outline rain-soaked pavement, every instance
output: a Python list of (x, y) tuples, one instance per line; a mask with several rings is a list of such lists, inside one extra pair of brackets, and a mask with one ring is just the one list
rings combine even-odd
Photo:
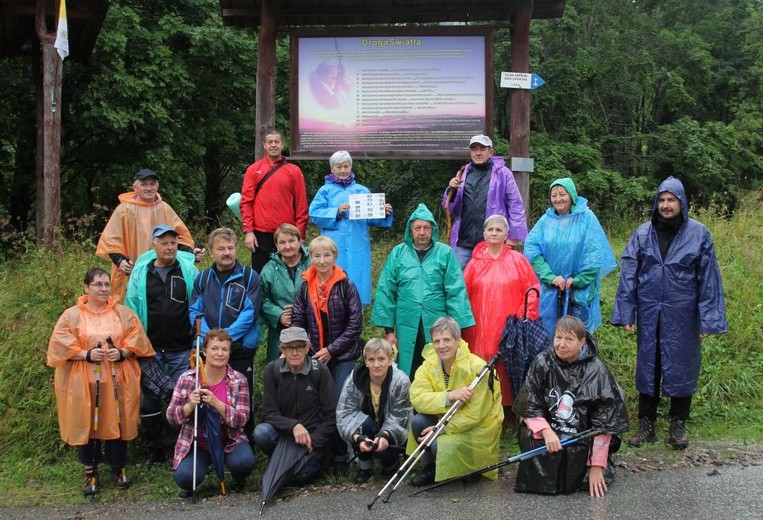
[[(266, 508), (262, 519), (340, 520), (345, 519), (416, 519), (441, 520), (517, 518), (522, 520), (575, 518), (628, 520), (658, 519), (662, 520), (683, 519), (763, 519), (763, 465), (714, 466), (707, 466), (636, 473), (620, 472), (605, 498), (593, 499), (583, 493), (553, 497), (515, 494), (512, 481), (486, 481), (466, 485), (458, 483), (414, 497), (406, 496), (415, 489), (402, 485), (388, 503), (377, 502), (372, 511), (366, 507), (384, 483), (376, 483), (360, 489), (330, 493), (311, 493), (276, 502)], [(94, 518), (199, 520), (212, 518), (222, 520), (250, 519), (259, 517), (259, 493), (209, 498), (195, 504), (177, 499), (163, 502), (95, 504), (50, 508), (0, 509), (0, 518), (19, 519), (74, 519), (81, 520)]]

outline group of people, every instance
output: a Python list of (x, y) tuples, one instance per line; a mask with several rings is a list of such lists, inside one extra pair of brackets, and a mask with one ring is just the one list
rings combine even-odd
[[(264, 156), (245, 172), (240, 206), (245, 243), (251, 254), (251, 268), (238, 261), (236, 232), (226, 227), (211, 231), (205, 247), (196, 247), (186, 226), (158, 194), (158, 174), (145, 168), (134, 175), (133, 192), (123, 194), (99, 241), (97, 255), (112, 262), (112, 274), (95, 267), (84, 276), (84, 295), (60, 316), (50, 340), (47, 363), (56, 368), (55, 386), (62, 440), (76, 447), (85, 470), (82, 491), (89, 496), (99, 488), (98, 464), (110, 465), (116, 487), (124, 489), (131, 483), (125, 472), (127, 441), (137, 437), (139, 421), (148, 466), (163, 459), (175, 470), (175, 480), (185, 497), (203, 481), (210, 463), (211, 433), (219, 437), (236, 488), (242, 489), (255, 464), (254, 445), (270, 456), (282, 444), (296, 445), (305, 452), (291, 477), (301, 482), (312, 478), (327, 464), (345, 467), (352, 452), (358, 462), (357, 482), (366, 482), (373, 473), (373, 458), (379, 459), (385, 476), (396, 472), (402, 454), (423, 441), (454, 402), (462, 405), (426, 453), (412, 484), (422, 485), (472, 472), (497, 462), (503, 416), (518, 423), (522, 450), (544, 443), (551, 455), (521, 463), (516, 491), (564, 493), (583, 487), (594, 496), (603, 496), (612, 477), (611, 456), (628, 427), (623, 392), (599, 357), (593, 333), (602, 323), (599, 291), (602, 278), (617, 266), (605, 232), (570, 178), (556, 179), (549, 187), (549, 208), (528, 234), (523, 203), (512, 174), (484, 134), (472, 137), (469, 148), (471, 160), (448, 184), (441, 205), (455, 219), (446, 243), (440, 242), (438, 222), (424, 203), (407, 220), (404, 240), (387, 255), (372, 301), (370, 226), (390, 227), (394, 209), (387, 203), (383, 220), (349, 219), (349, 194), (371, 192), (356, 182), (350, 154), (341, 150), (330, 157), (330, 172), (308, 208), (302, 171), (283, 157), (284, 135), (268, 130), (263, 141)], [(687, 197), (679, 180), (670, 177), (658, 188), (651, 221), (638, 228), (624, 252), (612, 323), (638, 333), (639, 429), (629, 442), (634, 446), (653, 441), (660, 391), (671, 397), (669, 444), (678, 450), (688, 445), (685, 427), (699, 372), (702, 337), (726, 331), (725, 308), (719, 269), (708, 229), (688, 216)], [(503, 363), (496, 364), (499, 382), (470, 383), (497, 352), (506, 318), (541, 319), (549, 337), (545, 350), (535, 358), (516, 396)], [(255, 351), (265, 334), (257, 324), (267, 325), (267, 365), (263, 372), (262, 422), (254, 422)], [(561, 438), (592, 429), (601, 432), (573, 456), (559, 456)], [(361, 340), (363, 308), (373, 303), (370, 322), (384, 329), (385, 337)], [(213, 429), (195, 420), (203, 408), (221, 425)], [(319, 229), (321, 235), (304, 245), (308, 217)], [(214, 264), (200, 272), (195, 265), (209, 253)], [(191, 362), (194, 343), (204, 354)], [(524, 241), (524, 255), (513, 249)]]

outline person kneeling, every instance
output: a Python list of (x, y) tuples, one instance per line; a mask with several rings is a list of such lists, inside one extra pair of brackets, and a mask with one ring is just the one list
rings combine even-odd
[[(206, 361), (198, 375), (201, 382), (197, 385), (195, 368), (188, 370), (179, 377), (166, 413), (168, 422), (182, 427), (175, 448), (173, 464), (175, 482), (181, 488), (180, 497), (191, 497), (194, 481), (194, 411), (205, 409), (205, 421), (199, 415), (197, 436), (198, 442), (195, 465), (195, 483), (197, 487), (202, 483), (209, 467), (214, 462), (209, 452), (224, 445), (224, 464), (228, 466), (233, 477), (233, 489), (239, 491), (245, 487), (246, 479), (255, 467), (255, 457), (244, 430), (250, 411), (250, 399), (246, 377), (228, 366), (231, 351), (232, 339), (225, 329), (212, 329), (205, 336), (202, 352)], [(206, 427), (210, 422), (218, 419), (221, 428)]]
[(352, 444), (358, 461), (358, 472), (355, 478), (355, 483), (366, 483), (373, 473), (373, 458), (378, 458), (382, 465), (382, 474), (389, 476), (398, 469), (400, 456), (399, 446), (405, 441), (412, 414), (412, 409), (409, 398), (410, 382), (407, 375), (394, 365), (395, 354), (392, 346), (384, 338), (371, 338), (364, 347), (364, 365), (356, 367), (345, 383), (341, 393), (337, 407), (337, 425), (339, 433), (344, 440)]
[[(485, 361), (470, 352), (467, 344), (461, 338), (460, 328), (455, 320), (449, 317), (442, 317), (435, 321), (430, 330), (432, 343), (423, 348), (424, 363), (417, 370), (410, 389), (411, 404), (417, 412), (411, 423), (412, 434), (408, 440), (408, 454), (415, 450), (416, 442), (421, 443), (433, 429), (443, 415), (459, 400), (465, 403), (453, 416), (437, 439), (430, 446), (430, 451), (425, 451), (421, 458), (423, 467), (410, 483), (415, 486), (422, 486), (475, 471), (496, 463), (498, 459), (503, 413), (500, 385), (487, 376), (473, 389), (468, 386), (485, 366)], [(497, 479), (497, 470), (483, 474), (488, 478)]]
[[(566, 315), (557, 321), (552, 349), (541, 352), (533, 362), (513, 408), (522, 423), (519, 432), (520, 449), (524, 452), (544, 444), (550, 453), (520, 462), (514, 491), (544, 494), (568, 494), (580, 489), (589, 491), (591, 496), (600, 497), (605, 494), (615, 474), (610, 455), (620, 448), (622, 433), (628, 430), (629, 425), (622, 389), (598, 355), (597, 347), (580, 319)], [(605, 432), (594, 437), (592, 448), (589, 441), (583, 441), (561, 448), (560, 437), (572, 436), (589, 429), (600, 430)]]

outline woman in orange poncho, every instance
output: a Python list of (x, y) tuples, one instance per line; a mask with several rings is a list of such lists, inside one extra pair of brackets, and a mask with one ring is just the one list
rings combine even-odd
[[(498, 350), (500, 340), (507, 316), (519, 316), (525, 313), (524, 302), (525, 292), (531, 287), (539, 288), (539, 283), (531, 265), (522, 254), (512, 250), (505, 242), (508, 235), (508, 221), (501, 215), (492, 215), (486, 219), (483, 229), (485, 241), (478, 244), (473, 251), (472, 258), (463, 272), (473, 314), (476, 322), (475, 326), (464, 330), (462, 336), (469, 346), (469, 350), (486, 361), (492, 359)], [(498, 362), (496, 366), (501, 382), (502, 406), (511, 406), (515, 400), (508, 375), (502, 362)], [(539, 314), (537, 298), (531, 298), (527, 315), (528, 319), (537, 319)]]
[(136, 315), (129, 309), (117, 303), (110, 295), (111, 287), (108, 273), (101, 268), (91, 268), (84, 277), (84, 295), (79, 298), (76, 305), (67, 309), (58, 320), (49, 342), (47, 364), (55, 369), (55, 387), (60, 433), (64, 443), (79, 447), (79, 461), (85, 465), (84, 495), (96, 493), (99, 484), (97, 465), (104, 461), (111, 467), (115, 487), (126, 490), (130, 483), (124, 472), (127, 453), (127, 441), (137, 437), (139, 417), (140, 383), (140, 369), (136, 358), (155, 355)]

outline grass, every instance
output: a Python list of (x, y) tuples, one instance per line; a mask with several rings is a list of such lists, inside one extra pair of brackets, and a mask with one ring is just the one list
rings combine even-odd
[[(20, 243), (21, 254), (0, 264), (0, 346), (3, 354), (0, 358), (0, 409), (0, 507), (85, 503), (79, 489), (82, 467), (76, 463), (76, 452), (60, 442), (53, 391), (53, 371), (45, 365), (48, 337), (62, 311), (73, 304), (81, 292), (82, 276), (88, 267), (102, 263), (93, 256), (94, 243), (80, 239), (62, 242), (59, 253), (40, 250), (30, 241)], [(704, 358), (689, 429), (691, 440), (721, 440), (744, 444), (763, 440), (763, 294), (763, 263), (760, 246), (763, 241), (763, 193), (757, 192), (746, 197), (732, 219), (717, 211), (698, 211), (694, 216), (707, 225), (713, 235), (724, 282), (730, 333), (703, 341)], [(129, 474), (135, 484), (122, 494), (106, 483), (98, 497), (101, 502), (154, 500), (171, 498), (177, 495), (171, 472), (157, 466), (145, 472), (138, 465), (142, 458), (135, 443), (131, 443)], [(602, 356), (625, 389), (630, 416), (635, 419), (637, 396), (634, 384), (635, 336), (606, 324), (597, 331)], [(374, 232), (373, 267), (376, 279), (388, 252), (399, 241)], [(618, 258), (637, 222), (618, 222), (609, 228), (610, 240)], [(603, 280), (602, 303), (605, 324), (610, 317), (619, 275), (616, 271)], [(258, 490), (266, 458), (259, 457), (258, 466), (248, 485), (248, 491)], [(363, 337), (368, 338), (384, 333), (381, 329), (368, 325), (369, 309), (365, 309)], [(218, 491), (215, 477), (209, 477), (201, 489), (202, 496), (214, 496)], [(665, 447), (660, 444), (639, 449), (640, 456), (665, 455)], [(504, 434), (501, 453), (516, 453), (516, 440)], [(257, 374), (261, 374), (265, 348), (257, 356)], [(334, 485), (348, 481), (326, 477), (321, 485)], [(257, 378), (256, 395), (261, 395), (261, 379)], [(657, 426), (666, 429), (666, 419)]]

